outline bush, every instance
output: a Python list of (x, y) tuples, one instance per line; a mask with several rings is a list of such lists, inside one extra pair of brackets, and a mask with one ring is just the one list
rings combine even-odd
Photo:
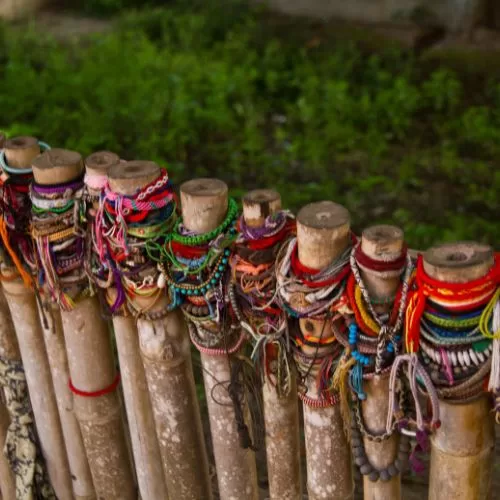
[[(75, 149), (85, 155), (102, 148), (111, 149), (126, 158), (151, 159), (169, 167), (176, 182), (195, 176), (214, 175), (226, 180), (239, 195), (244, 189), (271, 186), (280, 189), (286, 205), (294, 209), (307, 202), (329, 198), (349, 206), (357, 229), (374, 222), (392, 222), (404, 225), (410, 244), (423, 247), (439, 240), (470, 238), (493, 242), (500, 234), (497, 219), (499, 175), (494, 165), (500, 151), (499, 88), (494, 81), (479, 83), (471, 90), (458, 74), (440, 67), (430, 71), (409, 55), (391, 48), (373, 55), (353, 43), (340, 40), (327, 44), (302, 43), (296, 30), (280, 36), (271, 17), (229, 0), (209, 3), (172, 3), (169, 7), (126, 12), (117, 20), (116, 29), (84, 43), (60, 44), (41, 38), (40, 33), (6, 31), (0, 38), (0, 103), (3, 126), (9, 134), (27, 133), (39, 136), (53, 145)], [(131, 0), (94, 0), (93, 6), (120, 8), (132, 5)]]

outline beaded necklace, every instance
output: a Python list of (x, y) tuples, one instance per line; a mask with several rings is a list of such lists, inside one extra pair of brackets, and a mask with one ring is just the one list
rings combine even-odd
[[(370, 463), (364, 448), (362, 436), (375, 441), (381, 441), (389, 438), (397, 427), (395, 423), (382, 434), (372, 434), (365, 428), (359, 401), (366, 399), (363, 383), (371, 374), (380, 375), (388, 371), (401, 346), (401, 332), (413, 266), (405, 248), (400, 256), (393, 260), (377, 261), (369, 258), (361, 251), (361, 244), (357, 243), (352, 250), (350, 256), (350, 266), (352, 274), (348, 278), (347, 289), (352, 315), (347, 318), (348, 329), (347, 342), (344, 335), (337, 330), (339, 341), (345, 346), (345, 350), (334, 376), (334, 385), (339, 391), (342, 411), (345, 420), (351, 422), (351, 442), (356, 465), (360, 468), (360, 472), (374, 482), (379, 480), (385, 481), (405, 470), (411, 450), (410, 439), (406, 436), (400, 440), (398, 454), (394, 462), (389, 466), (379, 470)], [(391, 312), (382, 314), (376, 312), (373, 306), (370, 294), (363, 281), (360, 269), (383, 278), (390, 278), (400, 277), (400, 281)], [(348, 378), (351, 396), (354, 401), (350, 410), (346, 379)]]
[[(380, 374), (383, 367), (389, 365), (393, 354), (397, 355), (399, 351), (401, 338), (399, 334), (403, 324), (404, 314), (406, 307), (410, 280), (413, 268), (410, 257), (404, 251), (401, 257), (394, 261), (387, 261), (382, 264), (387, 264), (388, 272), (380, 262), (375, 271), (384, 273), (391, 272), (393, 276), (401, 276), (401, 280), (391, 314), (382, 316), (376, 312), (371, 302), (369, 293), (361, 276), (359, 262), (360, 256), (364, 255), (359, 242), (353, 250), (350, 257), (350, 262), (352, 274), (349, 280), (348, 288), (351, 308), (354, 313), (357, 328), (350, 328), (350, 338), (354, 341), (351, 345), (356, 353), (357, 329), (359, 328), (366, 334), (370, 336), (375, 334), (374, 340), (377, 346), (375, 361), (375, 373)], [(367, 360), (363, 363), (357, 363), (362, 366), (368, 364)], [(366, 272), (371, 272), (370, 268), (365, 266)], [(397, 262), (397, 268), (393, 263)]]

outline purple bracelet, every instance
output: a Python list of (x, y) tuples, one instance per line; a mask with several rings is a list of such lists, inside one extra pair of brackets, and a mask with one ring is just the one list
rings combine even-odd
[(44, 185), (33, 183), (32, 186), (33, 191), (40, 194), (52, 194), (63, 193), (68, 190), (75, 191), (84, 186), (82, 180), (72, 181), (73, 182), (57, 185)]
[(245, 240), (257, 240), (262, 239), (278, 232), (285, 226), (287, 217), (286, 212), (282, 211), (267, 217), (266, 217), (264, 225), (259, 228), (251, 228), (246, 225), (243, 215), (241, 216), (239, 224), (240, 226), (240, 232)]

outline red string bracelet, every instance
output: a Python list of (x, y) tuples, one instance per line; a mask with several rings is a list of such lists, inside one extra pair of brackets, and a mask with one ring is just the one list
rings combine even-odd
[(418, 349), (420, 333), (420, 321), (426, 307), (428, 297), (432, 299), (434, 297), (449, 301), (454, 299), (459, 302), (465, 299), (473, 301), (478, 298), (483, 296), (491, 288), (493, 291), (500, 281), (500, 254), (495, 254), (494, 264), (487, 274), (480, 278), (463, 283), (452, 283), (438, 280), (431, 277), (425, 272), (422, 255), (420, 254), (417, 260), (416, 282), (417, 290), (413, 293), (409, 299), (406, 314), (406, 320), (407, 330), (406, 334), (408, 346), (412, 346), (414, 352)]
[[(329, 286), (339, 282), (349, 275), (351, 266), (347, 265), (339, 273), (330, 279), (322, 281), (312, 282), (303, 278), (304, 275), (314, 276), (320, 272), (320, 270), (310, 268), (301, 263), (298, 257), (298, 246), (296, 242), (291, 255), (291, 265), (293, 273), (307, 286), (313, 288), (319, 288)], [(351, 240), (354, 245), (357, 241), (357, 237), (351, 232)]]
[(208, 245), (194, 246), (190, 246), (174, 241), (170, 241), (170, 247), (173, 253), (177, 256), (185, 258), (190, 259), (201, 257), (207, 254), (208, 250)]
[(338, 273), (338, 274), (327, 280), (313, 282), (303, 278), (304, 275), (309, 275), (313, 276), (319, 273), (319, 270), (312, 269), (302, 264), (298, 258), (298, 250), (296, 244), (291, 255), (291, 266), (294, 273), (302, 282), (302, 283), (311, 288), (320, 288), (332, 285), (341, 281), (350, 273), (350, 268), (348, 265)]
[(281, 231), (274, 235), (258, 240), (248, 240), (246, 243), (247, 247), (252, 250), (263, 250), (272, 247), (278, 243), (278, 242), (282, 241), (287, 234), (286, 228), (283, 228)]
[(357, 246), (355, 252), (355, 258), (358, 263), (363, 267), (370, 270), (383, 272), (386, 271), (393, 271), (402, 269), (406, 265), (407, 252), (407, 248), (406, 243), (403, 247), (401, 255), (395, 260), (391, 261), (376, 260), (370, 257), (363, 252), (360, 245)]
[[(481, 294), (485, 293), (485, 289), (489, 285), (493, 287), (500, 282), (500, 254), (496, 254), (493, 265), (486, 275), (480, 278), (462, 283), (454, 283), (442, 281), (432, 278), (425, 272), (422, 255), (418, 255), (416, 277), (418, 287), (427, 285), (430, 288), (445, 289), (448, 291), (453, 292), (459, 295), (468, 297), (474, 294), (474, 289), (479, 288)], [(433, 290), (433, 295), (440, 296), (439, 292)], [(449, 295), (442, 295), (444, 299), (449, 297)]]
[(73, 384), (70, 377), (68, 385), (72, 393), (84, 397), (88, 397), (90, 398), (95, 397), (99, 397), (110, 393), (114, 391), (117, 387), (120, 381), (120, 373), (118, 372), (115, 378), (111, 384), (107, 387), (101, 390), (90, 392), (83, 391), (76, 388)]
[[(466, 304), (460, 305), (449, 304), (447, 303), (445, 307), (441, 304), (435, 303), (432, 300), (432, 296), (430, 296), (426, 307), (426, 311), (433, 313), (440, 313), (445, 312), (448, 316), (459, 315), (464, 312), (471, 312), (475, 310), (482, 310), (490, 301), (493, 295), (494, 290), (486, 296), (476, 302), (467, 302)], [(440, 311), (440, 306), (445, 309)]]

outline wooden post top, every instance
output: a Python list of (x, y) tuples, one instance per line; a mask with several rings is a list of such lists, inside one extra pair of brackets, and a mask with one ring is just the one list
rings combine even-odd
[(99, 151), (93, 153), (87, 157), (86, 156), (85, 162), (86, 172), (91, 175), (102, 176), (107, 176), (109, 169), (114, 165), (120, 162), (120, 157), (116, 154), (112, 152), (106, 151)]
[(82, 157), (78, 152), (58, 148), (54, 148), (43, 153), (33, 160), (32, 164), (34, 179), (37, 184), (46, 185), (55, 185), (67, 183), (75, 180), (82, 176), (84, 168)]
[(180, 187), (181, 205), (183, 221), (186, 228), (197, 233), (205, 233), (211, 231), (221, 224), (225, 217), (227, 212), (228, 202), (228, 186), (222, 180), (211, 178), (201, 178), (185, 182)]
[(321, 269), (327, 266), (343, 252), (349, 243), (350, 233), (350, 214), (346, 208), (329, 200), (305, 205), (299, 212), (297, 218), (297, 230), (298, 256), (301, 263), (313, 269)]
[(361, 247), (364, 254), (375, 260), (388, 261), (395, 260), (400, 256), (404, 243), (404, 231), (398, 227), (390, 225), (375, 225), (367, 228), (362, 232), (361, 241)]
[(130, 196), (135, 194), (138, 190), (156, 180), (161, 174), (161, 168), (155, 162), (149, 161), (136, 160), (134, 161), (120, 162), (113, 165), (109, 168), (108, 174), (109, 184), (112, 190), (117, 193)]
[(5, 158), (8, 166), (14, 168), (30, 168), (33, 160), (40, 154), (41, 150), (38, 141), (35, 137), (25, 136), (20, 136), (5, 140), (4, 147)]
[(277, 191), (270, 189), (256, 189), (248, 192), (243, 198), (243, 214), (246, 224), (250, 227), (258, 228), (264, 225), (266, 217), (277, 212), (281, 209), (281, 196)]
[[(404, 241), (404, 234), (403, 230), (395, 226), (389, 225), (375, 225), (367, 228), (362, 232), (361, 241), (361, 248), (364, 254), (374, 260), (378, 260), (382, 262), (394, 261), (400, 257), (403, 249)], [(392, 276), (375, 273), (360, 268), (361, 274), (365, 285), (371, 297), (378, 299), (384, 299), (395, 294), (400, 282), (400, 275)], [(391, 306), (390, 302), (380, 304), (373, 306), (377, 312), (381, 312), (390, 310)]]
[(434, 246), (424, 253), (424, 269), (432, 278), (453, 283), (462, 283), (483, 277), (489, 270), (494, 262), (494, 253), (492, 248), (487, 245), (475, 242), (459, 242), (455, 243), (450, 243)]

